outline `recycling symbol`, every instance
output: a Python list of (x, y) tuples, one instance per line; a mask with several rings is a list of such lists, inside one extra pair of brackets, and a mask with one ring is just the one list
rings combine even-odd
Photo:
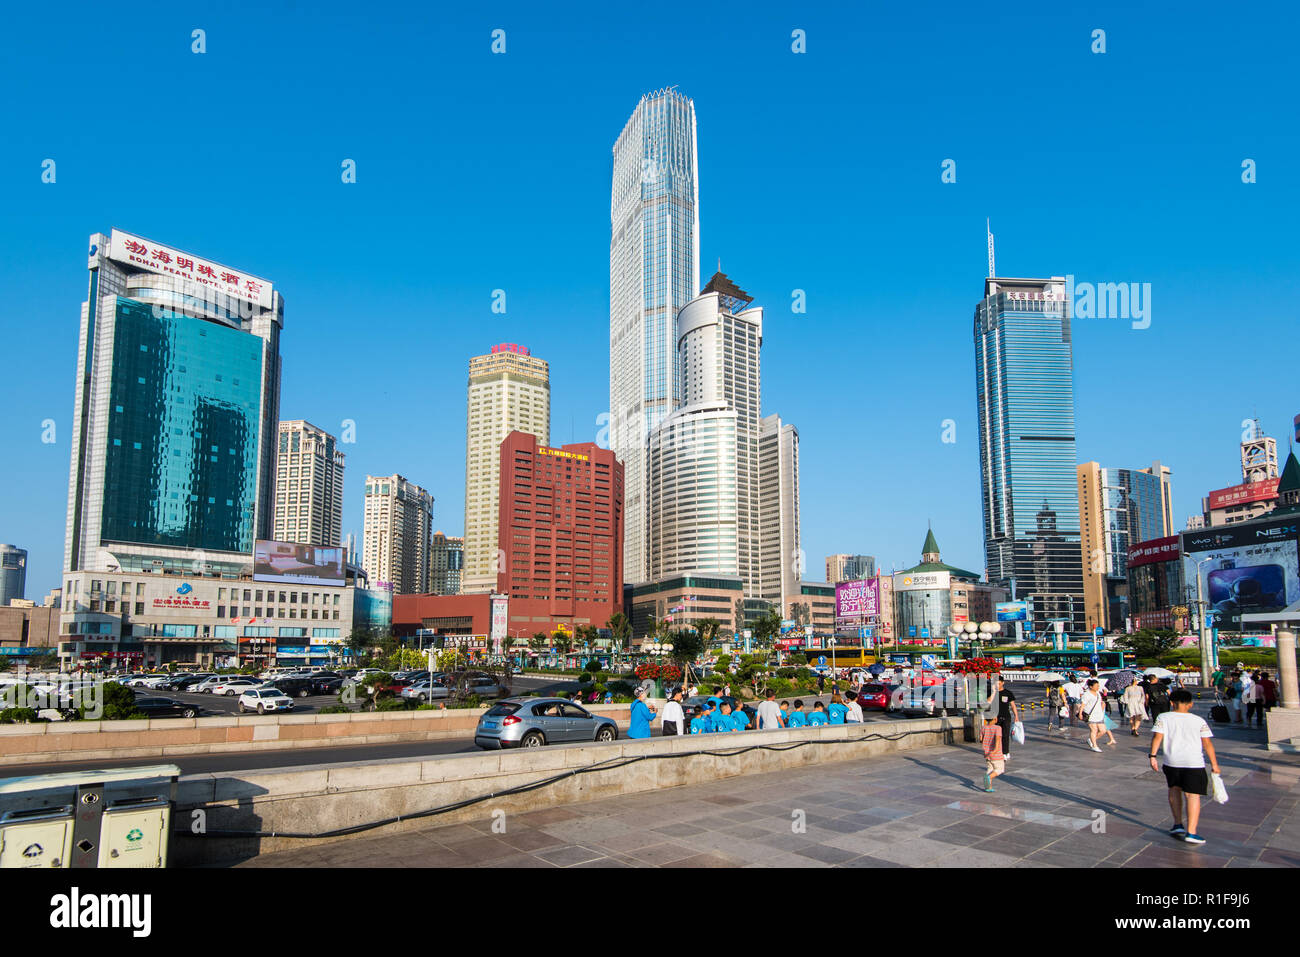
[(43, 847), (38, 843), (33, 843), (24, 849), (23, 856), (29, 858), (33, 858), (41, 856), (43, 853)]
[(143, 832), (137, 828), (133, 828), (126, 836), (127, 841), (132, 843), (140, 841), (143, 837)]

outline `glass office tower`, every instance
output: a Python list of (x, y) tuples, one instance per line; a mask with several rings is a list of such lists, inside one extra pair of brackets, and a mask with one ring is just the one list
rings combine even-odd
[(91, 235), (88, 300), (82, 307), (65, 555), (65, 570), (190, 570), (196, 560), (218, 565), (247, 563), (257, 538), (270, 538), (280, 383), (279, 335), (283, 321), (283, 302), (269, 282), (114, 229), (112, 236)]
[(610, 445), (625, 468), (625, 581), (634, 584), (648, 579), (646, 447), (649, 433), (681, 404), (676, 329), (677, 312), (699, 292), (699, 238), (696, 121), (693, 101), (671, 88), (643, 96), (613, 147), (610, 259)]
[(1030, 600), (1032, 629), (1040, 638), (1050, 632), (1052, 620), (1063, 620), (1067, 631), (1083, 632), (1085, 620), (1073, 410), (1071, 329), (1063, 279), (1005, 279), (987, 278), (984, 299), (976, 306), (974, 324), (979, 440), (987, 577), (991, 583), (1009, 588), (1014, 598)]

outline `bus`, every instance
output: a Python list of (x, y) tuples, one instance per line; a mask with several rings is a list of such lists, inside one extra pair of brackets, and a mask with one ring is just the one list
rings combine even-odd
[(1135, 667), (1136, 657), (1133, 652), (1113, 650), (1096, 652), (1097, 664), (1093, 665), (1093, 652), (1080, 650), (1076, 651), (1050, 651), (1017, 653), (1009, 651), (991, 652), (992, 656), (1002, 658), (1004, 668), (1034, 671), (1055, 671), (1085, 668), (1107, 671)]
[(847, 668), (860, 667), (874, 664), (877, 660), (876, 656), (860, 646), (837, 645), (833, 648), (818, 646), (799, 648), (791, 648), (788, 653), (804, 654), (810, 667), (818, 667), (821, 656), (826, 658), (826, 667)]

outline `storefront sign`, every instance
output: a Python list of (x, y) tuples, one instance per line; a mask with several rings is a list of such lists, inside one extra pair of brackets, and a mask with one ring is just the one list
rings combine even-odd
[(130, 234), (114, 229), (111, 234), (108, 258), (156, 273), (180, 277), (211, 289), (217, 293), (255, 303), (266, 310), (272, 306), (272, 284), (268, 281)]

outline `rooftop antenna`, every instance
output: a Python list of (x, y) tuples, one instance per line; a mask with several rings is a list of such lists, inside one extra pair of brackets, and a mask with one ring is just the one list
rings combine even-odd
[(996, 276), (995, 267), (994, 237), (991, 231), (990, 221), (986, 217), (986, 226), (988, 253), (988, 277), (992, 278)]

